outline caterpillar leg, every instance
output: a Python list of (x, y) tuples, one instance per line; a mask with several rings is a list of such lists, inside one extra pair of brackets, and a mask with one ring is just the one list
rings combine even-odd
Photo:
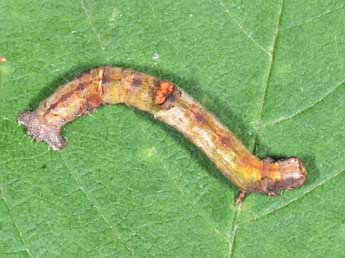
[(239, 204), (245, 197), (247, 193), (246, 192), (241, 190), (237, 196), (234, 202), (234, 204), (235, 206)]
[(272, 197), (274, 197), (278, 196), (278, 193), (271, 191), (272, 192), (268, 192), (268, 195)]

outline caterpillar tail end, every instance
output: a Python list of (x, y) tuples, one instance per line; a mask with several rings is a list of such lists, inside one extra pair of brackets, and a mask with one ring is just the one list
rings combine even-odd
[(66, 142), (64, 138), (60, 134), (60, 129), (53, 125), (50, 125), (39, 118), (35, 112), (27, 111), (20, 112), (17, 118), (18, 125), (23, 125), (27, 127), (27, 134), (33, 138), (37, 142), (41, 141), (45, 141), (53, 150), (60, 150), (65, 146)]

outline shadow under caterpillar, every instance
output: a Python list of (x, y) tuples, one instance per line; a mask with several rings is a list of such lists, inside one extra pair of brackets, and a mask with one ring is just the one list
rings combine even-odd
[(269, 158), (262, 160), (251, 154), (241, 142), (214, 116), (183, 90), (171, 82), (162, 80), (152, 76), (126, 68), (102, 66), (83, 73), (71, 81), (59, 87), (52, 95), (42, 102), (35, 111), (22, 111), (17, 118), (18, 124), (27, 126), (27, 134), (37, 141), (45, 141), (54, 150), (62, 149), (66, 143), (64, 139), (60, 134), (60, 129), (67, 123), (84, 114), (94, 111), (98, 106), (102, 105), (122, 103), (150, 113), (157, 119), (175, 128), (203, 151), (222, 173), (236, 185), (240, 188), (240, 192), (234, 203), (239, 203), (248, 192), (264, 192), (273, 197), (280, 191), (284, 189), (292, 189), (304, 184), (306, 177), (306, 171), (300, 159), (296, 157), (275, 161)]

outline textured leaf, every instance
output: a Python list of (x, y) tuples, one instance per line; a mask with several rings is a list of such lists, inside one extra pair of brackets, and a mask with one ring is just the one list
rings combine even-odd
[[(345, 257), (345, 177), (345, 86), (345, 24), (344, 1), (329, 0), (251, 1), (229, 0), (209, 1), (109, 1), (56, 1), (0, 0), (0, 28), (1, 34), (0, 55), (8, 60), (0, 64), (0, 214), (0, 257), (305, 257)], [(59, 86), (83, 70), (102, 64), (127, 66), (177, 83), (216, 115), (259, 157), (299, 155), (305, 163), (309, 174), (305, 186), (293, 191), (286, 191), (276, 198), (251, 193), (237, 209), (231, 204), (238, 189), (223, 177), (206, 157), (178, 133), (141, 112), (120, 105), (105, 107), (66, 126), (63, 133), (70, 144), (60, 152), (49, 151), (45, 143), (33, 143), (16, 124), (17, 113), (24, 109), (33, 109)]]

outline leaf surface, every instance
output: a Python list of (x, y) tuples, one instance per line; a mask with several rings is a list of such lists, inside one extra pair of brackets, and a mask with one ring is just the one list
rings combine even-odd
[[(193, 1), (109, 1), (54, 1), (0, 0), (0, 28), (1, 34), (0, 55), (8, 60), (0, 64), (0, 218), (0, 257), (300, 257), (344, 257), (345, 227), (345, 177), (345, 86), (345, 24), (344, 1), (285, 0), (277, 1)], [(300, 156), (308, 169), (308, 180), (304, 186), (293, 191), (285, 191), (275, 198), (252, 193), (236, 208), (231, 204), (238, 190), (218, 172), (212, 163), (195, 147), (174, 130), (160, 123), (145, 113), (119, 105), (103, 107), (93, 114), (78, 119), (64, 128), (63, 134), (68, 140), (68, 146), (60, 152), (49, 151), (45, 143), (33, 143), (16, 123), (16, 116), (22, 109), (33, 109), (59, 86), (84, 70), (104, 64), (130, 67), (177, 83), (218, 117), (258, 156)]]

